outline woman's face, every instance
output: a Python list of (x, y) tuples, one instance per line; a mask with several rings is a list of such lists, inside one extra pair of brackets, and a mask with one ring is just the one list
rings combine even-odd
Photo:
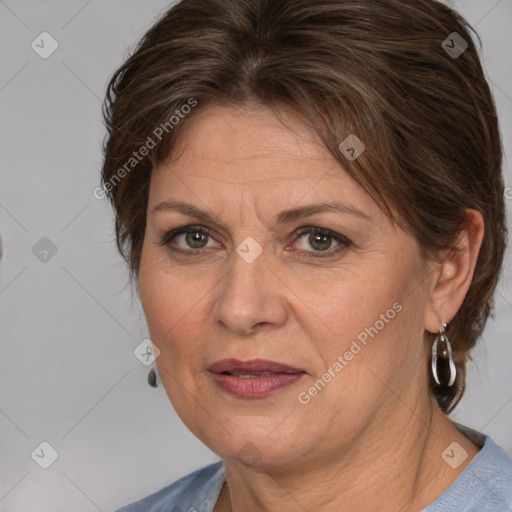
[(275, 466), (338, 456), (392, 422), (410, 421), (419, 402), (427, 397), (426, 351), (423, 342), (424, 320), (429, 304), (431, 282), (420, 258), (416, 240), (389, 221), (367, 194), (350, 178), (310, 130), (288, 115), (284, 126), (269, 109), (243, 110), (218, 106), (205, 108), (190, 122), (180, 141), (178, 158), (152, 170), (147, 221), (139, 278), (141, 298), (152, 341), (161, 351), (157, 361), (160, 377), (174, 408), (189, 429), (222, 458)]

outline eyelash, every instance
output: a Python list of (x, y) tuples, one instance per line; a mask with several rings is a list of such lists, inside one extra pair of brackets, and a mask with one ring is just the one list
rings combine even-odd
[[(342, 250), (352, 246), (351, 242), (346, 238), (332, 231), (322, 228), (310, 226), (310, 227), (299, 228), (295, 233), (296, 240), (307, 234), (318, 234), (324, 236), (330, 236), (340, 244), (332, 250), (324, 251), (302, 251), (310, 254), (309, 257), (324, 258), (331, 257), (337, 254)], [(192, 233), (200, 233), (211, 237), (212, 230), (203, 226), (187, 226), (185, 227), (177, 228), (170, 231), (163, 235), (158, 244), (160, 246), (167, 246), (170, 251), (176, 253), (193, 256), (205, 251), (203, 249), (195, 249), (185, 250), (175, 247), (171, 247), (172, 240), (181, 234)]]

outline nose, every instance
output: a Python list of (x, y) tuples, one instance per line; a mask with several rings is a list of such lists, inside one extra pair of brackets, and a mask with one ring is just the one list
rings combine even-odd
[(237, 254), (233, 255), (233, 264), (219, 285), (217, 298), (214, 308), (215, 321), (234, 333), (241, 335), (249, 335), (261, 330), (271, 330), (285, 324), (289, 314), (285, 295), (286, 287), (274, 270), (269, 268), (263, 252), (253, 263), (248, 263)]

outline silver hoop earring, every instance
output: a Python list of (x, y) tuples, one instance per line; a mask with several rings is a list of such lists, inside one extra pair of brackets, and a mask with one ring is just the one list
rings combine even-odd
[[(445, 332), (448, 324), (442, 324), (439, 333), (436, 337), (432, 346), (432, 372), (435, 382), (440, 385), (451, 387), (455, 381), (456, 375), (456, 368), (453, 359), (451, 344)], [(448, 384), (441, 384), (437, 369), (439, 357), (445, 360), (448, 359), (449, 375)], [(440, 357), (438, 354), (438, 344), (442, 346)]]

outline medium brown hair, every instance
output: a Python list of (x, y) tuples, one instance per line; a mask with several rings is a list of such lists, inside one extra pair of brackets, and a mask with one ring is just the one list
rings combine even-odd
[[(219, 0), (183, 0), (164, 13), (111, 78), (103, 108), (108, 134), (104, 143), (103, 187), (114, 207), (117, 244), (130, 269), (132, 279), (138, 275), (145, 229), (149, 186), (152, 167), (165, 161), (172, 153), (179, 131), (205, 104), (285, 106), (307, 121), (340, 164), (375, 200), (389, 216), (415, 236), (426, 258), (432, 258), (453, 247), (469, 208), (482, 213), (486, 230), (472, 282), (463, 304), (448, 329), (457, 370), (457, 379), (453, 387), (437, 386), (430, 376), (431, 390), (444, 413), (453, 410), (465, 390), (465, 364), (492, 310), (494, 292), (500, 272), (505, 244), (503, 182), (501, 174), (502, 150), (495, 106), (467, 22), (457, 13), (436, 0)], [(352, 133), (365, 143), (365, 151), (353, 162), (337, 146)], [(445, 40), (456, 49), (466, 42), (468, 47), (459, 56), (448, 52)], [(433, 342), (433, 334), (425, 332), (425, 341)]]

